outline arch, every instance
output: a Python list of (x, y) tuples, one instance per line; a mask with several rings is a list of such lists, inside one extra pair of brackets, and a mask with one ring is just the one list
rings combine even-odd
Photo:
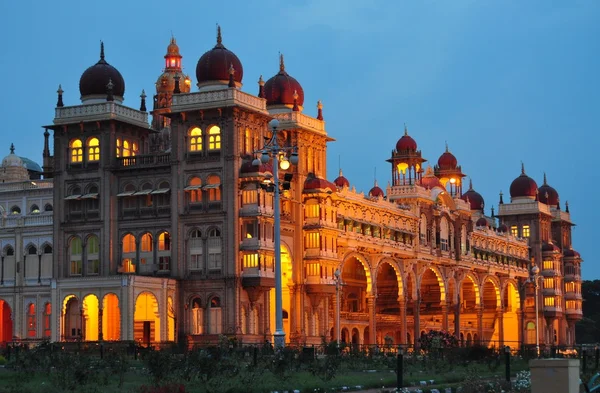
[(371, 270), (370, 265), (367, 260), (363, 255), (356, 252), (350, 252), (344, 256), (342, 262), (339, 267), (340, 271), (344, 272), (343, 271), (344, 266), (347, 262), (353, 258), (359, 262), (362, 266), (364, 270), (366, 279), (366, 292), (370, 294), (372, 291), (373, 280), (371, 274)]
[(86, 273), (92, 275), (96, 275), (100, 273), (100, 260), (99, 256), (100, 248), (98, 235), (92, 234), (87, 236), (85, 240), (86, 248)]
[(136, 239), (134, 235), (130, 233), (126, 233), (122, 238), (122, 259), (120, 271), (124, 273), (131, 273), (135, 272), (136, 267), (137, 249)]
[(94, 294), (87, 294), (83, 299), (82, 315), (83, 319), (82, 321), (83, 327), (83, 340), (88, 341), (97, 341), (99, 338), (99, 302), (98, 297)]
[(21, 214), (21, 208), (15, 205), (13, 206), (12, 206), (10, 210), (12, 215), (17, 215)]
[(63, 311), (62, 335), (63, 340), (70, 341), (77, 340), (82, 338), (82, 317), (79, 299), (75, 295), (71, 294), (66, 296), (63, 300), (62, 307)]
[(110, 341), (117, 341), (121, 339), (121, 315), (118, 296), (112, 292), (104, 295), (102, 302), (102, 330), (103, 340)]
[(399, 266), (395, 261), (389, 259), (383, 258), (378, 262), (376, 270), (377, 274), (376, 275), (376, 279), (375, 283), (377, 284), (377, 282), (379, 271), (384, 265), (389, 265), (393, 270), (396, 276), (397, 282), (398, 292), (397, 294), (399, 298), (405, 296), (403, 276)]
[[(435, 277), (436, 280), (439, 287), (439, 302), (446, 302), (446, 292), (445, 283), (441, 273), (436, 266), (430, 266), (425, 269), (421, 275), (419, 279), (419, 289), (421, 289), (423, 284), (423, 280), (426, 275), (428, 271), (431, 271)], [(422, 300), (423, 293), (420, 290), (421, 300)]]
[(35, 338), (37, 335), (37, 325), (36, 310), (36, 306), (34, 302), (28, 304), (27, 309), (27, 337), (30, 338)]
[(73, 163), (79, 163), (83, 161), (83, 145), (81, 140), (79, 139), (73, 139), (69, 142), (70, 154), (70, 162)]
[(207, 184), (202, 188), (208, 190), (208, 198), (209, 202), (216, 202), (221, 201), (221, 178), (217, 175), (209, 175), (207, 179)]
[(5, 256), (14, 256), (14, 248), (10, 245), (6, 245), (3, 250)]
[(75, 276), (76, 275), (78, 276), (82, 274), (82, 257), (83, 253), (82, 242), (81, 238), (78, 236), (72, 236), (69, 241), (69, 275)]
[(193, 152), (199, 152), (203, 150), (203, 139), (202, 130), (197, 126), (192, 126), (188, 131), (188, 138), (189, 142), (188, 147), (188, 151)]
[(518, 284), (512, 279), (507, 279), (504, 284), (503, 297), (502, 301), (503, 307), (506, 312), (510, 312), (517, 311), (517, 309), (520, 309), (520, 294), (518, 290)]
[(499, 283), (490, 276), (487, 276), (483, 281), (482, 289), (481, 294), (481, 303), (485, 311), (494, 311), (501, 307), (501, 298), (500, 294)]
[(208, 324), (209, 334), (222, 334), (222, 315), (221, 300), (219, 296), (214, 296), (214, 295), (210, 297), (208, 305)]
[(91, 137), (87, 139), (86, 144), (88, 154), (87, 159), (91, 162), (95, 162), (100, 160), (100, 146), (99, 139), (96, 137)]
[(349, 339), (349, 333), (348, 328), (345, 327), (341, 329), (341, 337), (340, 341), (344, 343), (348, 343), (349, 342), (348, 337)]
[(522, 334), (523, 336), (522, 328), (519, 330), (519, 318), (517, 312), (521, 307), (519, 290), (517, 290), (518, 286), (511, 278), (504, 283), (503, 298), (503, 324), (504, 340), (508, 345), (515, 346), (510, 342), (517, 342), (523, 340)]
[(190, 334), (198, 335), (203, 334), (204, 326), (204, 306), (200, 296), (193, 295), (189, 300), (191, 316), (190, 314), (190, 323), (189, 330)]
[(152, 292), (144, 291), (137, 296), (135, 303), (134, 322), (134, 340), (144, 345), (148, 346), (155, 342), (160, 341), (160, 322), (159, 304), (156, 297)]
[(220, 150), (221, 148), (221, 130), (219, 126), (216, 125), (212, 125), (208, 127), (208, 149), (211, 150)]
[(11, 341), (13, 337), (13, 329), (12, 310), (8, 302), (0, 298), (0, 347)]
[(456, 208), (455, 204), (452, 198), (447, 191), (443, 189), (438, 187), (434, 187), (431, 191), (431, 199), (437, 203), (441, 203), (446, 206), (452, 210), (455, 210)]
[(469, 308), (479, 306), (481, 298), (480, 295), (480, 291), (478, 281), (472, 273), (468, 272), (462, 280), (461, 280), (459, 289), (460, 299), (463, 305), (463, 308)]
[(30, 213), (33, 214), (39, 214), (40, 212), (40, 210), (37, 204), (32, 204), (30, 208)]
[(188, 180), (188, 186), (183, 189), (189, 193), (189, 203), (202, 203), (202, 182), (200, 177), (194, 176)]
[(400, 309), (400, 299), (404, 297), (402, 286), (401, 274), (397, 270), (389, 261), (382, 261), (379, 265), (377, 269), (376, 279), (375, 283), (377, 296), (375, 301), (376, 313), (381, 314), (399, 315)]

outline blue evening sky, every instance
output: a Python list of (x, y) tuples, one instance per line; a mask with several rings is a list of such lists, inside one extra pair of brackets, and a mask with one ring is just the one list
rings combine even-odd
[(486, 199), (486, 214), (503, 190), (506, 199), (511, 181), (520, 174), (521, 162), (541, 187), (544, 170), (550, 184), (559, 191), (562, 208), (568, 200), (574, 223), (574, 248), (582, 253), (584, 279), (600, 278), (600, 266), (594, 258), (594, 225), (598, 224), (598, 211), (592, 201), (599, 188), (600, 178), (592, 166), (598, 156), (598, 116), (600, 105), (600, 2), (593, 0), (545, 1), (426, 0), (420, 1), (337, 0), (253, 1), (61, 1), (18, 0), (0, 2), (0, 35), (2, 55), (0, 73), (3, 77), (1, 116), (3, 123), (2, 148), (7, 154), (12, 141), (18, 154), (42, 163), (43, 125), (52, 123), (58, 83), (63, 84), (65, 105), (79, 104), (78, 81), (82, 72), (99, 59), (99, 40), (105, 41), (107, 61), (121, 71), (126, 83), (125, 104), (137, 108), (142, 88), (151, 96), (172, 33), (176, 38), (183, 56), (183, 65), (195, 84), (195, 65), (200, 56), (215, 45), (216, 23), (222, 25), (224, 46), (236, 53), (244, 65), (244, 91), (257, 94), (259, 74), (266, 80), (278, 71), (278, 52), (284, 53), (287, 71), (304, 85), (306, 113), (316, 116), (316, 100), (323, 100), (328, 133), (337, 140), (329, 145), (328, 180), (336, 178), (340, 159), (344, 174), (357, 189), (367, 192), (373, 184), (375, 167), (379, 184), (384, 188), (391, 176), (390, 163), (385, 163), (406, 125), (432, 166), (444, 150), (445, 140), (475, 187)]

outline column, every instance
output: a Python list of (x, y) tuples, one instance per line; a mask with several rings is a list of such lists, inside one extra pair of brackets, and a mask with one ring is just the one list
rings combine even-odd
[(419, 349), (420, 327), (420, 299), (418, 298), (413, 301), (413, 307), (414, 327), (414, 331), (413, 340), (415, 349)]
[(406, 302), (404, 298), (399, 296), (398, 300), (399, 304), (399, 314), (401, 323), (400, 324), (400, 340), (399, 344), (407, 344), (407, 329), (406, 306)]
[(102, 302), (100, 299), (100, 306), (98, 310), (98, 340), (101, 341), (104, 339), (103, 336), (103, 311)]
[(455, 337), (457, 338), (458, 342), (462, 344), (460, 335), (461, 331), (460, 326), (460, 313), (461, 309), (460, 305), (460, 301), (457, 301), (456, 305), (454, 307), (454, 323)]
[(480, 306), (477, 309), (477, 331), (479, 343), (483, 343), (483, 308), (484, 307)]
[(376, 326), (375, 303), (375, 295), (367, 295), (367, 306), (369, 318), (369, 332), (370, 330), (369, 344), (373, 345), (377, 344), (376, 339)]
[(524, 315), (522, 310), (518, 309), (516, 312), (517, 316), (518, 332), (518, 340), (521, 347), (522, 347), (525, 342), (525, 335), (523, 323)]
[(270, 290), (268, 291), (264, 291), (263, 298), (264, 307), (263, 308), (263, 321), (265, 340), (271, 341), (272, 337), (272, 333), (270, 325), (270, 312), (271, 308), (270, 303)]
[[(502, 308), (498, 308), (496, 312), (496, 317), (498, 325), (499, 337), (498, 336), (499, 342), (499, 348), (503, 348), (505, 344), (503, 343), (505, 342), (504, 337), (504, 329), (503, 316), (503, 312)], [(514, 346), (514, 343), (510, 343), (509, 345)]]
[(442, 302), (441, 304), (442, 320), (442, 330), (446, 331), (447, 333), (449, 325), (448, 316), (448, 306), (446, 302)]

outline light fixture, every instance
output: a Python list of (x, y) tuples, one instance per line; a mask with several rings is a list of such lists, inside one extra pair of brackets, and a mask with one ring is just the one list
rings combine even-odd
[(454, 184), (455, 182), (456, 184), (456, 179), (455, 178), (451, 178), (450, 181), (450, 183)]
[(255, 158), (252, 162), (252, 165), (255, 166), (260, 166), (261, 164), (261, 160), (259, 158)]
[(272, 129), (277, 129), (279, 126), (279, 120), (278, 120), (275, 118), (269, 122), (269, 127)]
[(280, 167), (282, 170), (286, 170), (289, 169), (290, 165), (290, 161), (284, 156), (285, 157), (282, 157), (279, 163)]
[(289, 160), (292, 165), (297, 166), (298, 164), (299, 159), (298, 157), (298, 153), (294, 151), (294, 152), (291, 153)]
[(261, 162), (264, 164), (268, 163), (270, 159), (269, 153), (263, 152), (261, 156)]

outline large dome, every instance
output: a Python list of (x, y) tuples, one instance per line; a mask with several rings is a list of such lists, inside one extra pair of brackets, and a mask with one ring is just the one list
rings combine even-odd
[(469, 202), (471, 210), (484, 210), (484, 198), (478, 192), (474, 190), (472, 186), (472, 182), (470, 180), (469, 186), (469, 190), (462, 195), (461, 198), (462, 199)]
[(198, 88), (211, 82), (222, 82), (218, 84), (227, 84), (230, 77), (230, 67), (234, 68), (234, 81), (241, 85), (243, 77), (243, 69), (242, 64), (238, 57), (231, 51), (225, 48), (222, 42), (221, 31), (218, 26), (217, 43), (214, 48), (203, 54), (198, 61), (196, 69), (196, 73)]
[(24, 161), (18, 156), (14, 154), (14, 144), (11, 144), (10, 150), (10, 154), (4, 157), (2, 161), (2, 166), (3, 168), (14, 167), (24, 167), (25, 165)]
[(543, 185), (539, 189), (539, 201), (545, 204), (552, 206), (557, 206), (559, 202), (559, 194), (554, 188), (547, 184), (546, 175), (544, 173), (544, 181)]
[(95, 64), (85, 70), (80, 79), (79, 86), (82, 101), (95, 98), (105, 99), (107, 95), (107, 86), (111, 81), (113, 85), (113, 96), (122, 102), (125, 89), (125, 83), (121, 74), (117, 69), (106, 62), (104, 54), (104, 44), (101, 42), (100, 60)]
[(440, 170), (451, 170), (456, 169), (458, 163), (456, 158), (453, 154), (449, 152), (447, 145), (446, 147), (446, 151), (439, 157), (438, 162), (438, 166)]
[(296, 103), (299, 107), (303, 106), (304, 100), (304, 92), (302, 87), (299, 82), (288, 74), (285, 70), (283, 55), (280, 55), (280, 71), (266, 82), (264, 88), (265, 96), (268, 106), (278, 105), (293, 106), (296, 98)]
[(333, 183), (338, 187), (341, 188), (348, 187), (351, 185), (350, 184), (347, 178), (343, 176), (342, 170), (340, 168), (339, 172), (339, 176), (335, 179)]
[(522, 170), (521, 175), (514, 180), (511, 184), (510, 189), (510, 194), (512, 198), (523, 197), (535, 197), (538, 189), (537, 184), (534, 180), (525, 174), (524, 166), (522, 164)]
[(417, 149), (417, 144), (415, 140), (410, 136), (408, 134), (406, 126), (405, 125), (404, 134), (397, 142), (396, 147), (397, 152), (410, 151), (416, 151)]

